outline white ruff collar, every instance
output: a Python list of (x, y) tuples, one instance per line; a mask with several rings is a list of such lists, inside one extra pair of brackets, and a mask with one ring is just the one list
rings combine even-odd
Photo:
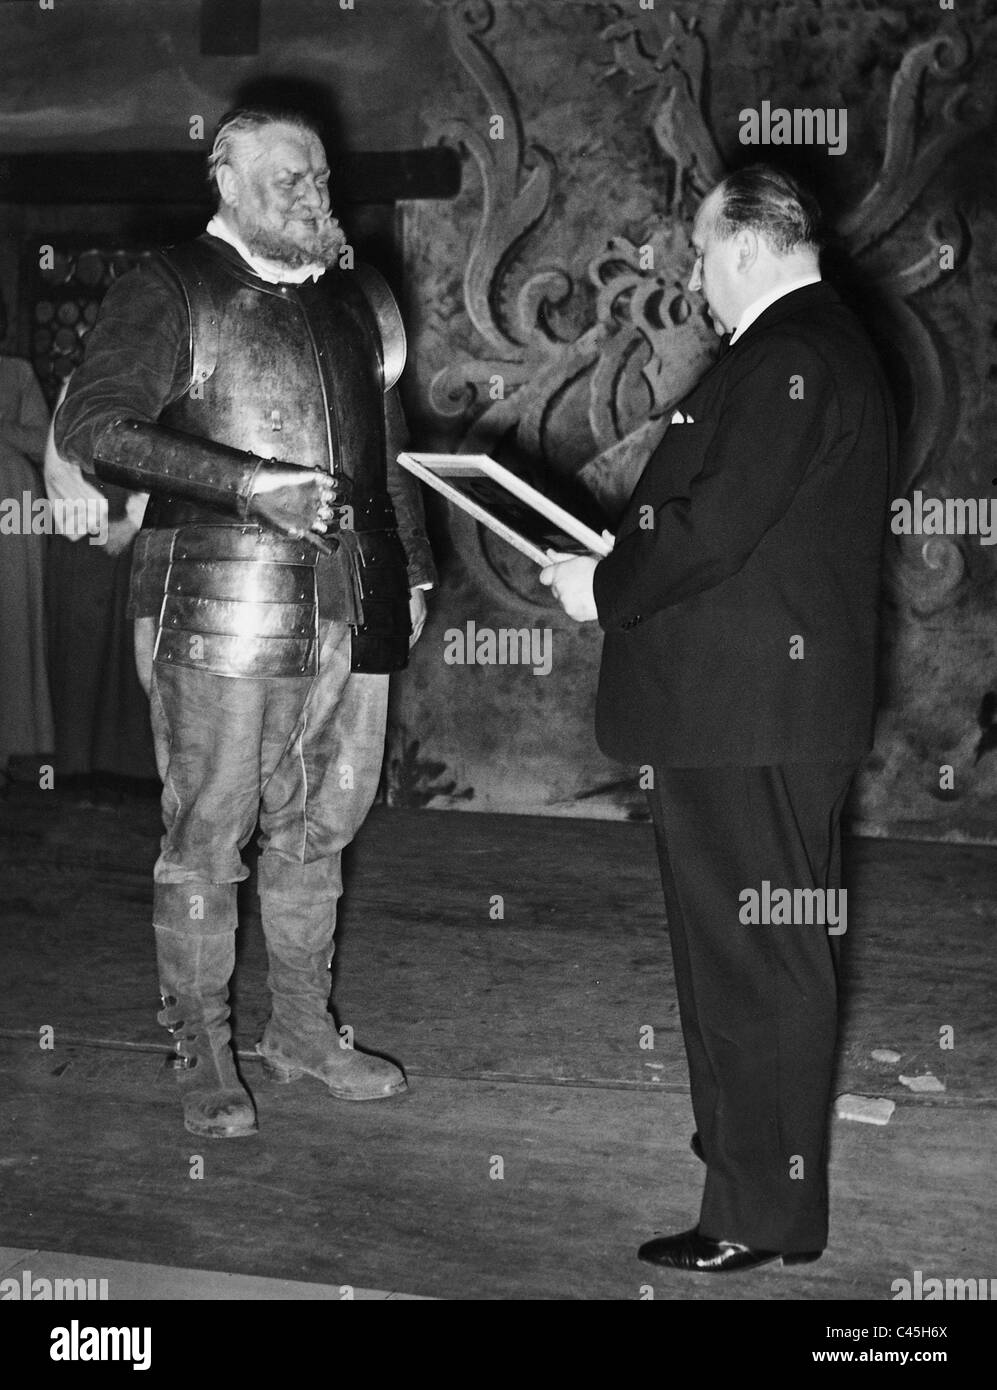
[(326, 267), (317, 263), (294, 268), (254, 255), (245, 245), (239, 236), (217, 213), (208, 223), (206, 229), (207, 233), (226, 242), (234, 248), (242, 258), (259, 277), (269, 283), (290, 283), (299, 284), (310, 278), (315, 282), (325, 271)]

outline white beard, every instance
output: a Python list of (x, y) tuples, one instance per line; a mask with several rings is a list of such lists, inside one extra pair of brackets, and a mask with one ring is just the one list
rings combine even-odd
[(294, 269), (315, 265), (326, 268), (335, 263), (347, 239), (336, 221), (330, 216), (317, 220), (315, 228), (310, 231), (301, 223), (298, 239), (293, 239), (262, 225), (243, 212), (239, 220), (238, 233), (249, 251), (261, 259)]

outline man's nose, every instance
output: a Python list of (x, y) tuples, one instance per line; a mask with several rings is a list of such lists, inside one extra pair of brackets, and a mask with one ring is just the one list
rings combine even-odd
[(702, 288), (701, 269), (701, 261), (698, 257), (694, 265), (688, 284), (688, 288), (690, 292), (697, 292)]
[(328, 206), (328, 191), (324, 185), (320, 185), (312, 181), (301, 183), (300, 200), (311, 209), (325, 211)]

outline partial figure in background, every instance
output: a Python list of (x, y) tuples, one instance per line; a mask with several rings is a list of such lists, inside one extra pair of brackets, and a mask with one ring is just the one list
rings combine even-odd
[[(128, 790), (151, 790), (157, 779), (147, 694), (136, 672), (132, 625), (126, 614), (133, 542), (141, 526), (148, 495), (84, 477), (80, 466), (58, 454), (50, 427), (44, 465), (46, 491), (54, 506), (55, 535), (50, 542), (46, 591), (49, 675), (55, 731), (56, 777), (60, 787), (70, 786), (99, 804)], [(55, 408), (62, 404), (67, 387), (65, 382)]]
[[(44, 610), (44, 575), (47, 535), (32, 533), (34, 502), (45, 495), (40, 472), (50, 415), (30, 363), (20, 358), (0, 356), (0, 603), (0, 786), (6, 781), (10, 759), (52, 755), (54, 744), (53, 722), (46, 665)], [(0, 294), (0, 341), (7, 336), (7, 314), (5, 302)]]

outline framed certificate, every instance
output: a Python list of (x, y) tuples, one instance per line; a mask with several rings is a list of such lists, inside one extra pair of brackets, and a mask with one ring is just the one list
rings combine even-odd
[(567, 553), (609, 555), (612, 543), (519, 477), (486, 455), (474, 454), (460, 455), (404, 452), (398, 455), (399, 464), (543, 568), (550, 563), (547, 549)]

